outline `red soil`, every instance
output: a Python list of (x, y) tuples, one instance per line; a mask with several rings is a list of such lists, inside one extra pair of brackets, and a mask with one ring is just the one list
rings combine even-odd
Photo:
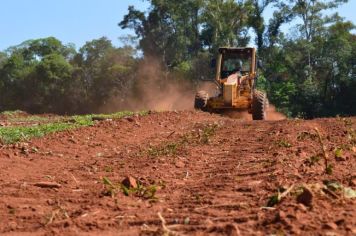
[[(0, 235), (160, 235), (167, 233), (182, 235), (256, 235), (279, 234), (318, 235), (356, 235), (356, 214), (355, 199), (346, 198), (340, 191), (334, 191), (324, 187), (324, 181), (337, 181), (340, 186), (355, 188), (356, 176), (355, 145), (351, 129), (356, 129), (356, 118), (346, 119), (291, 120), (258, 122), (238, 120), (199, 112), (166, 112), (128, 119), (98, 122), (95, 126), (57, 133), (25, 143), (0, 147)], [(156, 197), (148, 199), (133, 193), (126, 197), (120, 189), (113, 197), (104, 194), (107, 189), (101, 180), (105, 177), (118, 184), (127, 176), (133, 176), (145, 186), (157, 185)], [(326, 174), (323, 157), (318, 161), (309, 159), (323, 151), (317, 138), (315, 128), (319, 128), (332, 168), (332, 174)], [(292, 191), (273, 207), (266, 208), (268, 200), (282, 188), (287, 189), (293, 185)], [(310, 190), (311, 198), (298, 201), (302, 185)], [(53, 188), (43, 188), (38, 182), (47, 182), (59, 184)], [(342, 158), (336, 159), (334, 150), (338, 147), (343, 149)]]

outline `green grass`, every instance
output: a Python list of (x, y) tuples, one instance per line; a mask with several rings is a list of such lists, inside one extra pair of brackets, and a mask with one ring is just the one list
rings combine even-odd
[[(118, 119), (127, 116), (131, 116), (135, 113), (126, 111), (112, 114), (92, 114), (88, 115), (67, 117), (66, 119), (52, 123), (42, 124), (35, 126), (16, 126), (0, 127), (0, 142), (4, 144), (9, 144), (28, 140), (34, 137), (42, 137), (48, 134), (57, 132), (67, 130), (73, 129), (85, 126), (90, 126), (94, 124), (93, 118), (112, 119)], [(147, 114), (147, 112), (140, 112), (139, 115), (143, 115)]]
[(5, 111), (0, 113), (2, 115), (9, 117), (13, 117), (17, 116), (23, 112), (19, 110), (14, 110), (16, 111)]
[(22, 117), (8, 118), (8, 121), (11, 122), (24, 122), (22, 123), (31, 122), (57, 122), (63, 120), (63, 117), (53, 117), (55, 118), (48, 117), (44, 117), (33, 115), (35, 116)]
[(167, 143), (166, 145), (155, 147), (150, 147), (148, 150), (148, 155), (151, 156), (157, 157), (160, 156), (174, 156), (176, 155), (178, 151), (184, 143), (180, 142), (175, 143), (173, 142), (171, 143)]
[(56, 132), (69, 129), (78, 127), (78, 125), (76, 124), (62, 123), (49, 123), (51, 124), (47, 124), (36, 126), (28, 127), (24, 126), (12, 127), (1, 127), (0, 130), (0, 139), (2, 143), (7, 144), (16, 143), (16, 142), (28, 140), (33, 137), (41, 137), (47, 134)]

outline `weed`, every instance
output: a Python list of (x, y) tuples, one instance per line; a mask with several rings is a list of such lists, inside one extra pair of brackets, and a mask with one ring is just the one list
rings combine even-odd
[(147, 151), (147, 155), (155, 157), (162, 156), (174, 156), (178, 154), (178, 152), (182, 151), (184, 148), (186, 144), (208, 144), (210, 141), (211, 136), (215, 134), (216, 130), (218, 127), (218, 125), (214, 124), (213, 125), (209, 124), (203, 127), (203, 128), (184, 134), (180, 139), (175, 142), (164, 143), (163, 145), (157, 146), (150, 146)]
[(342, 121), (343, 121), (345, 126), (347, 130), (347, 136), (349, 140), (352, 145), (356, 145), (356, 132), (352, 127), (353, 123), (351, 119), (343, 118)]
[(132, 190), (132, 191), (136, 196), (141, 197), (145, 199), (153, 200), (157, 200), (157, 198), (155, 196), (158, 187), (156, 185), (144, 186), (140, 184), (139, 183), (137, 188)]
[(323, 139), (320, 132), (318, 128), (315, 128), (316, 134), (317, 134), (319, 143), (322, 150), (322, 157), (324, 158), (325, 172), (327, 174), (331, 175), (333, 171), (333, 167), (330, 163), (329, 165), (329, 156), (327, 152), (325, 144), (324, 145)]
[(178, 150), (182, 145), (182, 143), (180, 142), (178, 143), (168, 143), (162, 146), (154, 147), (150, 147), (148, 150), (148, 155), (151, 156), (157, 157), (158, 156), (174, 156), (176, 155)]
[(203, 128), (202, 132), (201, 133), (199, 141), (204, 144), (206, 144), (210, 142), (210, 137), (215, 134), (217, 127), (218, 127), (217, 124), (212, 124), (214, 125), (209, 125)]
[(352, 120), (351, 119), (343, 118), (342, 121), (343, 121), (345, 126), (347, 127), (351, 127), (353, 124)]
[(331, 181), (325, 180), (324, 183), (325, 186), (324, 191), (327, 189), (340, 194), (340, 193), (346, 198), (351, 199), (356, 198), (356, 190), (353, 189), (349, 187), (346, 187), (339, 183), (335, 181)]
[(340, 148), (336, 148), (335, 151), (335, 157), (338, 158), (342, 158), (343, 156), (343, 150)]
[(272, 207), (276, 205), (280, 202), (280, 200), (278, 196), (279, 196), (279, 192), (278, 194), (272, 195), (269, 199), (267, 203), (268, 208), (269, 207)]
[(349, 141), (352, 145), (356, 145), (356, 131), (354, 129), (350, 128), (349, 127), (347, 138), (348, 136)]
[(20, 110), (17, 110), (13, 111), (5, 111), (0, 113), (0, 114), (5, 116), (8, 117), (14, 117), (19, 116), (19, 115), (24, 113), (24, 112)]
[(56, 219), (60, 220), (64, 220), (69, 218), (69, 215), (66, 209), (61, 206), (59, 202), (57, 202), (57, 205), (47, 217), (46, 215), (45, 221), (45, 225), (49, 225), (53, 223)]
[(276, 205), (282, 201), (283, 199), (284, 198), (293, 190), (294, 186), (294, 184), (287, 189), (282, 188), (278, 188), (277, 193), (271, 196), (268, 201), (267, 203), (267, 207), (272, 207)]
[(109, 178), (105, 177), (103, 177), (103, 182), (105, 189), (103, 192), (103, 195), (108, 196), (115, 197), (120, 190), (125, 196), (135, 195), (134, 196), (142, 198), (149, 200), (157, 200), (157, 198), (155, 195), (157, 191), (158, 187), (157, 185), (153, 185), (145, 186), (139, 182), (138, 183), (137, 188), (127, 188), (125, 185), (121, 184), (114, 184)]
[(106, 166), (104, 169), (105, 172), (113, 172), (113, 168), (110, 166)]
[(298, 142), (299, 141), (302, 141), (307, 139), (316, 140), (318, 138), (317, 134), (314, 134), (306, 131), (302, 131), (304, 132), (299, 133), (297, 137)]
[(278, 141), (275, 143), (279, 146), (277, 147), (283, 147), (288, 148), (292, 147), (292, 144), (287, 141), (288, 140), (283, 139)]
[(327, 165), (325, 170), (326, 174), (331, 175), (333, 172), (333, 165), (331, 164), (329, 164)]
[(305, 164), (309, 165), (307, 166), (312, 166), (319, 163), (320, 159), (321, 159), (321, 155), (319, 153), (318, 155), (314, 155), (310, 157), (310, 158), (305, 161)]
[(103, 182), (105, 189), (103, 192), (103, 195), (108, 196), (114, 197), (116, 195), (119, 188), (119, 186), (113, 184), (109, 178), (105, 177), (103, 177)]

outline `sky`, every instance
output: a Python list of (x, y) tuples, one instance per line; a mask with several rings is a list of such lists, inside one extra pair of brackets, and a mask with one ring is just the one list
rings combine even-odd
[[(119, 28), (117, 24), (121, 21), (126, 13), (129, 5), (133, 5), (137, 8), (143, 10), (147, 9), (148, 4), (142, 0), (0, 0), (0, 52), (11, 46), (17, 45), (26, 40), (53, 36), (59, 39), (65, 44), (70, 43), (74, 43), (77, 47), (81, 47), (85, 42), (105, 36), (112, 40), (115, 45), (120, 45), (119, 37), (134, 33), (129, 30), (123, 30)], [(338, 9), (339, 14), (349, 20), (356, 24), (356, 0), (349, 0), (349, 2)], [(267, 18), (272, 15), (272, 11), (268, 10), (266, 13)]]
[(74, 43), (77, 47), (81, 47), (85, 42), (105, 36), (112, 40), (115, 45), (119, 44), (118, 37), (132, 33), (127, 30), (122, 30), (118, 25), (127, 11), (129, 5), (134, 5), (139, 9), (145, 10), (149, 5), (141, 0), (0, 0), (0, 50), (4, 50), (10, 46), (18, 45), (24, 41), (30, 39), (42, 38), (52, 36), (56, 37), (64, 43)]

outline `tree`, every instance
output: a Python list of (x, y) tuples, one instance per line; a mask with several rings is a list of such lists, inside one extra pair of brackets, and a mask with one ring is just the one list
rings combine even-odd
[(255, 32), (256, 36), (256, 40), (255, 41), (259, 52), (260, 51), (264, 48), (265, 43), (264, 42), (264, 36), (266, 27), (264, 21), (263, 13), (268, 6), (273, 3), (278, 2), (275, 0), (248, 0), (246, 5), (251, 9), (249, 13), (249, 17), (248, 22), (249, 26), (251, 26)]
[(7, 54), (3, 52), (0, 52), (0, 70), (7, 59)]
[(18, 46), (12, 47), (7, 50), (9, 56), (0, 70), (0, 77), (2, 81), (2, 88), (0, 100), (0, 106), (4, 109), (19, 109), (37, 112), (49, 112), (60, 111), (59, 106), (62, 110), (66, 107), (60, 102), (64, 100), (66, 82), (70, 81), (71, 73), (71, 67), (67, 58), (73, 52), (73, 48), (65, 46), (57, 39), (52, 37), (43, 39), (29, 40), (24, 42)]
[(82, 90), (77, 91), (81, 94), (82, 103), (91, 108), (99, 107), (106, 103), (112, 96), (124, 97), (129, 91), (129, 84), (132, 83), (132, 79), (134, 72), (134, 67), (135, 61), (133, 57), (134, 51), (131, 47), (119, 48), (114, 48), (110, 40), (102, 36), (102, 38), (88, 42), (80, 49), (73, 62), (76, 69), (75, 78), (82, 86)]
[(280, 37), (280, 29), (283, 24), (291, 22), (294, 19), (295, 15), (292, 10), (290, 5), (286, 4), (286, 3), (282, 1), (277, 3), (276, 2), (275, 7), (278, 9), (274, 11), (274, 12), (272, 17), (269, 22), (268, 27), (266, 34), (266, 37), (268, 42), (268, 46), (269, 48), (273, 48)]
[(236, 46), (245, 46), (249, 41), (247, 30), (247, 20), (248, 12), (246, 12), (244, 8), (245, 6), (243, 3), (232, 0), (209, 0), (204, 2), (205, 3), (202, 15), (203, 20), (203, 24), (202, 35), (205, 43), (208, 47), (212, 49), (212, 52), (216, 53), (218, 48), (223, 46), (227, 46), (231, 47)]
[(196, 55), (201, 48), (200, 37), (199, 38), (200, 13), (203, 1), (201, 0), (166, 1), (160, 0), (150, 0), (152, 6), (147, 16), (144, 13), (137, 10), (132, 6), (129, 7), (129, 12), (119, 24), (120, 28), (130, 28), (135, 30), (137, 36), (140, 40), (139, 46), (147, 57), (159, 58), (164, 67), (175, 67), (183, 61), (190, 60), (193, 55)]

